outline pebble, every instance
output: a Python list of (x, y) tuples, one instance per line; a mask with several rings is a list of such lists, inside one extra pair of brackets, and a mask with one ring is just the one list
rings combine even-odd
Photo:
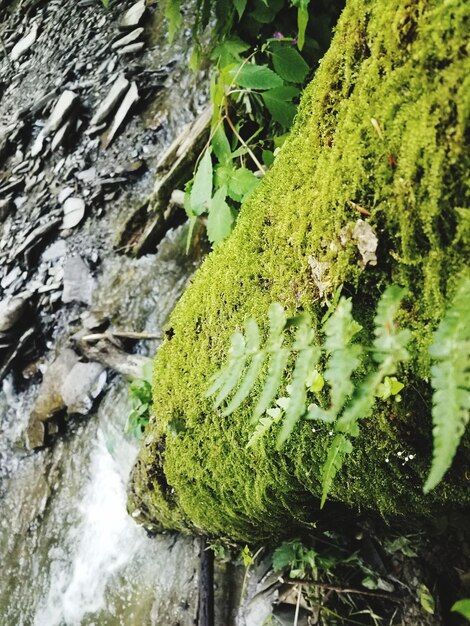
[(83, 218), (85, 214), (85, 203), (82, 198), (74, 197), (68, 197), (65, 201), (63, 205), (63, 213), (64, 215), (62, 224), (62, 228), (67, 229), (73, 228), (79, 224)]
[(145, 0), (140, 0), (129, 9), (128, 9), (122, 18), (120, 22), (119, 27), (123, 30), (131, 29), (136, 27), (139, 25), (146, 10)]
[(116, 80), (108, 94), (101, 104), (90, 122), (91, 126), (96, 126), (103, 122), (117, 106), (128, 89), (129, 85), (129, 81), (121, 74)]
[(122, 37), (113, 43), (111, 47), (114, 50), (135, 42), (144, 32), (144, 28), (141, 27), (134, 30), (128, 34)]
[(28, 306), (28, 299), (24, 297), (16, 296), (4, 300), (0, 302), (0, 332), (5, 332), (12, 329), (21, 319), (26, 311)]
[(13, 48), (10, 54), (11, 61), (16, 61), (24, 54), (28, 51), (35, 42), (37, 37), (38, 29), (37, 23), (35, 23), (27, 35), (20, 40)]
[(134, 105), (136, 104), (139, 99), (139, 95), (137, 85), (133, 82), (130, 87), (115, 116), (111, 127), (103, 141), (103, 147), (106, 148), (109, 146)]

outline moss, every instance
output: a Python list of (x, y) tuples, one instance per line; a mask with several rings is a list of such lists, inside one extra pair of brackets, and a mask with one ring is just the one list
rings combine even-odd
[[(403, 403), (378, 403), (373, 419), (364, 421), (354, 451), (336, 479), (331, 498), (357, 509), (373, 509), (385, 516), (431, 514), (469, 504), (464, 465), (470, 456), (468, 437), (462, 443), (454, 465), (443, 484), (424, 498), (422, 483), (430, 464), (431, 440), (427, 346), (462, 271), (468, 271), (468, 121), (470, 110), (470, 66), (465, 42), (470, 24), (469, 6), (460, 0), (350, 0), (339, 22), (333, 42), (310, 86), (306, 89), (292, 133), (271, 170), (253, 196), (244, 205), (234, 234), (208, 257), (171, 317), (171, 332), (157, 355), (153, 393), (157, 418), (151, 426), (134, 472), (130, 505), (170, 528), (197, 530), (242, 540), (256, 540), (280, 534), (294, 523), (310, 523), (318, 516), (319, 470), (325, 458), (329, 433), (322, 426), (312, 433), (311, 424), (301, 422), (281, 452), (275, 451), (275, 431), (250, 451), (244, 448), (253, 430), (249, 420), (253, 406), (248, 400), (236, 413), (224, 418), (205, 397), (209, 377), (225, 358), (230, 334), (252, 315), (263, 327), (270, 302), (280, 301), (289, 313), (305, 308), (318, 320), (326, 308), (307, 262), (311, 256), (327, 265), (328, 294), (341, 283), (353, 297), (359, 319), (369, 321), (380, 293), (391, 282), (407, 287), (410, 293), (401, 321), (414, 330), (413, 358), (401, 375), (406, 384)], [(342, 242), (342, 229), (361, 217), (352, 203), (368, 210), (368, 220), (379, 237), (378, 266), (363, 268), (355, 242)], [(167, 424), (176, 417), (185, 419), (185, 430), (177, 436), (167, 433)], [(161, 453), (162, 437), (166, 437), (166, 449)]]

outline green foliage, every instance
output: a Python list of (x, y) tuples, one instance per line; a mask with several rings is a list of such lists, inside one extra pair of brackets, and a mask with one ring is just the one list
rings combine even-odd
[[(341, 298), (332, 314), (326, 318), (322, 328), (324, 339), (321, 347), (315, 344), (315, 335), (310, 317), (306, 313), (287, 320), (280, 304), (274, 302), (269, 309), (270, 329), (266, 343), (261, 347), (259, 328), (255, 320), (249, 319), (245, 326), (245, 334), (238, 332), (233, 335), (227, 362), (213, 377), (207, 395), (216, 395), (215, 406), (220, 406), (239, 385), (237, 390), (223, 412), (224, 417), (234, 412), (248, 396), (260, 376), (265, 361), (269, 358), (269, 365), (260, 396), (253, 415), (254, 421), (259, 420), (255, 430), (247, 445), (248, 449), (257, 442), (277, 423), (282, 422), (276, 443), (281, 448), (302, 416), (331, 424), (333, 436), (322, 471), (322, 507), (345, 458), (354, 450), (351, 440), (359, 435), (358, 421), (370, 416), (377, 397), (386, 400), (404, 387), (395, 377), (391, 378), (400, 362), (408, 358), (406, 346), (410, 338), (409, 330), (398, 330), (395, 321), (405, 290), (391, 285), (379, 300), (374, 321), (374, 343), (369, 349), (377, 366), (369, 368), (369, 372), (359, 380), (354, 380), (355, 372), (361, 367), (366, 349), (354, 340), (362, 328), (352, 317), (352, 299)], [(295, 360), (288, 387), (288, 397), (279, 399), (276, 407), (268, 410), (280, 386), (290, 355)], [(325, 380), (329, 387), (329, 401), (321, 406), (313, 403), (307, 408), (309, 394), (322, 392)], [(286, 346), (285, 337), (288, 328), (295, 328), (294, 340)], [(322, 355), (327, 361), (323, 377), (316, 368)], [(269, 417), (261, 417), (267, 409)]]
[(466, 276), (458, 284), (455, 295), (435, 334), (433, 343), (429, 351), (434, 363), (431, 369), (431, 383), (434, 389), (432, 410), (434, 446), (432, 466), (427, 480), (424, 486), (424, 493), (428, 492), (440, 482), (451, 464), (470, 416), (470, 280)]
[(133, 380), (129, 386), (129, 397), (131, 406), (131, 410), (128, 416), (126, 426), (126, 431), (132, 434), (136, 439), (140, 439), (149, 421), (152, 409), (152, 387), (149, 379), (143, 378)]
[[(295, 115), (300, 90), (319, 58), (320, 45), (307, 30), (309, 0), (239, 0), (233, 3), (223, 0), (196, 0), (193, 29), (194, 47), (193, 60), (197, 66), (203, 57), (209, 57), (212, 64), (211, 96), (214, 112), (210, 137), (193, 175), (186, 187), (185, 209), (193, 225), (197, 218), (207, 215), (207, 237), (214, 246), (224, 240), (233, 229), (240, 204), (254, 191), (265, 171), (274, 161), (276, 139), (290, 128)], [(170, 42), (182, 23), (179, 0), (166, 0), (165, 14), (168, 19)], [(337, 8), (316, 8), (315, 17), (334, 15)], [(207, 40), (207, 28), (212, 19), (215, 26), (206, 45), (200, 43)], [(299, 53), (305, 41), (309, 44), (305, 55)], [(297, 25), (292, 16), (298, 13)], [(278, 30), (281, 26), (287, 37)]]
[(469, 622), (470, 620), (470, 599), (463, 599), (458, 601), (452, 606), (451, 610), (458, 613), (468, 620)]

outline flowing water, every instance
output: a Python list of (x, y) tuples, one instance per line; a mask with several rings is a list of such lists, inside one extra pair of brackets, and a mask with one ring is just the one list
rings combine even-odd
[[(1, 625), (68, 626), (81, 625), (194, 624), (197, 607), (198, 543), (192, 539), (166, 535), (150, 538), (126, 513), (126, 482), (137, 451), (137, 442), (125, 434), (125, 422), (129, 409), (126, 382), (116, 377), (94, 415), (71, 426), (53, 448), (28, 455), (20, 451), (9, 455), (10, 475), (5, 484), (0, 532), (1, 567), (0, 572), (0, 621)], [(113, 310), (117, 319), (140, 325), (144, 319), (147, 330), (158, 330), (184, 288), (193, 267), (184, 254), (185, 228), (167, 235), (156, 255), (134, 260), (109, 261), (97, 290), (97, 308)], [(4, 440), (14, 441), (27, 421), (31, 393), (16, 397), (8, 380), (0, 397), (4, 418)]]

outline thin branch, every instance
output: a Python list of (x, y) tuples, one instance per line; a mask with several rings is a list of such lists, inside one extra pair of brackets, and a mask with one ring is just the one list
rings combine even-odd
[(228, 114), (228, 107), (226, 102), (225, 107), (225, 118), (231, 129), (239, 141), (246, 149), (248, 153), (259, 170), (263, 175), (266, 173), (264, 168), (255, 155), (251, 149), (246, 143), (239, 133), (236, 129), (230, 118)]
[(386, 599), (398, 603), (402, 602), (400, 598), (384, 593), (351, 588), (344, 588), (324, 583), (299, 579), (290, 579), (288, 580), (282, 579), (284, 583), (291, 585), (312, 586), (334, 592), (339, 593), (355, 594), (378, 598)]
[(294, 626), (298, 626), (298, 621), (300, 608), (300, 604), (302, 595), (302, 589), (300, 585), (298, 585), (297, 592), (298, 592), (294, 621)]
[(121, 331), (108, 331), (103, 333), (95, 333), (87, 335), (81, 338), (81, 342), (89, 342), (96, 341), (104, 339), (109, 339), (111, 340), (115, 338), (133, 339), (140, 340), (154, 340), (162, 338), (162, 334), (155, 334), (143, 332)]

